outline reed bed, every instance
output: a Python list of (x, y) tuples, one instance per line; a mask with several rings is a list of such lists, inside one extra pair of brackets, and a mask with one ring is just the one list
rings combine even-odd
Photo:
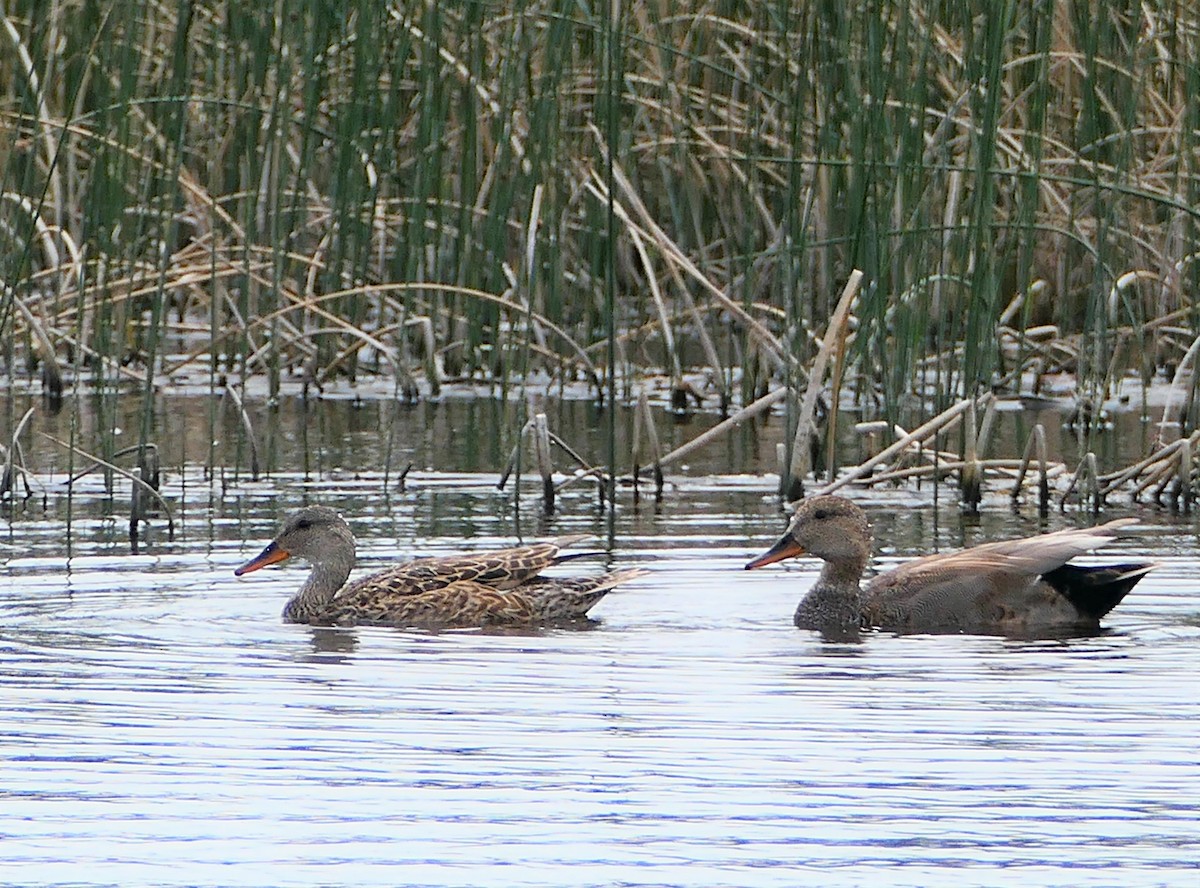
[[(584, 4), (349, 0), (288, 5), (114, 0), (10, 0), (0, 14), (0, 325), (9, 391), (41, 390), (49, 410), (86, 390), (143, 399), (137, 466), (154, 443), (153, 402), (164, 381), (186, 379), (246, 415), (247, 450), (258, 473), (256, 436), (244, 406), (248, 384), (268, 398), (385, 378), (397, 399), (436, 398), (445, 386), (470, 381), (506, 398), (556, 386), (637, 404), (655, 379), (669, 379), (669, 408), (747, 412), (781, 404), (793, 435), (780, 472), (786, 497), (839, 468), (832, 429), (818, 426), (819, 401), (855, 408), (902, 443), (901, 416), (930, 421), (981, 397), (1035, 395), (1047, 374), (1071, 374), (1081, 409), (1096, 411), (1127, 377), (1168, 380), (1182, 403), (1192, 403), (1199, 337), (1197, 245), (1200, 13), (1190, 4), (1105, 5), (1001, 0), (978, 11), (940, 2)], [(1145, 466), (1086, 476), (1092, 422), (1069, 491), (1101, 501), (1115, 486), (1193, 490), (1194, 411), (1176, 410)], [(530, 440), (546, 491), (553, 429), (524, 414), (509, 432), (512, 446)], [(964, 437), (934, 472), (962, 461), (970, 490), (993, 466)], [(640, 426), (633, 478), (670, 463)], [(62, 444), (110, 466), (118, 449), (101, 428), (96, 439)], [(609, 452), (599, 474), (612, 489), (621, 455)], [(10, 397), (6, 428), (20, 423)]]

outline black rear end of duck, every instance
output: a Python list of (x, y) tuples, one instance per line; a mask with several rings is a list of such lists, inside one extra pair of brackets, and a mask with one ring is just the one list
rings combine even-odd
[(1151, 563), (1137, 562), (1121, 564), (1096, 566), (1082, 566), (1067, 564), (1041, 575), (1043, 579), (1070, 601), (1084, 620), (1098, 623), (1101, 618), (1118, 605), (1133, 587), (1155, 566)]

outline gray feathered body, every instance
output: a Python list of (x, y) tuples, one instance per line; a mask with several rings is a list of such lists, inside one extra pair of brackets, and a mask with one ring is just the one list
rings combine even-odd
[(746, 566), (750, 570), (790, 557), (811, 554), (825, 561), (817, 581), (797, 606), (794, 619), (797, 626), (840, 635), (860, 628), (879, 628), (902, 632), (968, 632), (986, 634), (1051, 634), (1094, 630), (1103, 618), (1154, 565), (1144, 562), (1088, 567), (1068, 563), (1077, 556), (1113, 541), (1134, 519), (1118, 519), (1096, 527), (1063, 530), (1022, 539), (981, 545), (957, 553), (930, 555), (907, 562), (859, 587), (871, 550), (871, 533), (864, 512), (844, 497), (824, 495), (801, 501), (785, 535), (772, 548)]

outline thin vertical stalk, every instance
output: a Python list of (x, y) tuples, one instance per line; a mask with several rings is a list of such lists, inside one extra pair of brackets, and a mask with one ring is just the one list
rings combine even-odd
[(601, 484), (607, 500), (607, 527), (610, 540), (615, 536), (616, 421), (617, 313), (616, 290), (616, 255), (617, 221), (614, 203), (616, 190), (614, 159), (620, 147), (618, 143), (620, 131), (622, 9), (620, 0), (606, 0), (603, 10), (603, 47), (604, 123), (605, 143), (604, 172), (607, 195), (604, 263), (605, 273), (605, 321), (607, 374), (606, 385), (606, 461), (608, 470)]

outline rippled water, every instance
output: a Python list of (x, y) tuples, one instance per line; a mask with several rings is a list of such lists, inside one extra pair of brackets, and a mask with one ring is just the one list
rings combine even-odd
[[(307, 497), (332, 503), (352, 517), (364, 570), (395, 558), (511, 543), (514, 519), (492, 473), (416, 472), (407, 491), (381, 494), (382, 475), (367, 471), (336, 479), (283, 473), (216, 494), (200, 477), (172, 481), (188, 517), (175, 543), (153, 537), (136, 557), (121, 542), (121, 524), (81, 499), (81, 537), (64, 558), (59, 516), (29, 510), (14, 517), (0, 592), (0, 667), (5, 705), (0, 715), (0, 883), (28, 885), (972, 885), (1186, 885), (1200, 878), (1200, 692), (1200, 611), (1193, 520), (1145, 510), (1138, 518), (1164, 529), (1115, 546), (1107, 558), (1149, 553), (1163, 563), (1109, 618), (1098, 637), (1038, 642), (994, 638), (869, 635), (860, 644), (832, 644), (790, 626), (791, 610), (816, 571), (810, 563), (746, 573), (741, 566), (783, 528), (768, 480), (751, 476), (683, 479), (659, 510), (622, 500), (611, 564), (649, 563), (654, 573), (601, 602), (594, 629), (525, 634), (419, 633), (379, 629), (319, 630), (282, 624), (278, 612), (305, 572), (299, 564), (235, 579), (231, 570), (269, 538), (279, 517)], [(993, 507), (977, 522), (877, 498), (872, 512), (882, 558), (1035, 531), (1034, 522)], [(576, 492), (550, 521), (521, 518), (540, 534), (606, 530), (587, 492)], [(571, 572), (600, 569), (573, 561)]]

